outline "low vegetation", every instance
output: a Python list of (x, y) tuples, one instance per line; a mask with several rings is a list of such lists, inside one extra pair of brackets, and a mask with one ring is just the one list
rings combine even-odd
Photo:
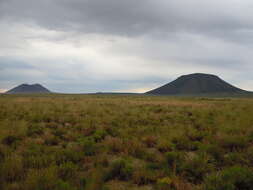
[(94, 95), (51, 95), (33, 95), (29, 96), (5, 95), (0, 95), (0, 189), (7, 190), (143, 190), (253, 190), (253, 99), (219, 98), (176, 98), (170, 97)]

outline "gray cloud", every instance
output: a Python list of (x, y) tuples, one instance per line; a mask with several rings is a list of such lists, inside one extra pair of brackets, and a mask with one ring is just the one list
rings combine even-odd
[[(191, 72), (207, 72), (217, 74), (238, 85), (253, 90), (249, 82), (252, 78), (249, 71), (253, 69), (251, 62), (253, 57), (251, 54), (253, 34), (253, 2), (248, 0), (225, 0), (221, 1), (185, 0), (130, 0), (126, 1), (112, 0), (45, 0), (41, 1), (27, 0), (0, 0), (0, 56), (0, 89), (9, 87), (22, 81), (29, 80), (38, 82), (45, 81), (47, 85), (58, 91), (92, 92), (102, 90), (108, 91), (113, 90), (127, 90), (143, 88), (152, 88), (162, 83), (168, 82), (179, 75)], [(69, 84), (69, 88), (64, 88), (64, 84)]]
[(121, 35), (142, 35), (151, 32), (166, 33), (172, 31), (186, 31), (197, 32), (204, 31), (209, 34), (215, 34), (223, 36), (224, 32), (233, 33), (237, 33), (241, 30), (252, 30), (253, 24), (253, 19), (252, 10), (253, 2), (249, 1), (229, 0), (220, 1), (216, 0), (212, 1), (192, 0), (185, 1), (181, 0), (174, 0), (170, 1), (160, 0), (131, 0), (127, 1), (109, 0), (99, 1), (101, 0), (71, 0), (47, 0), (41, 1), (25, 0), (21, 1), (17, 0), (10, 0), (8, 1), (2, 1), (0, 9), (4, 17), (18, 21), (29, 20), (45, 27), (62, 30), (79, 30), (83, 32), (116, 34)]

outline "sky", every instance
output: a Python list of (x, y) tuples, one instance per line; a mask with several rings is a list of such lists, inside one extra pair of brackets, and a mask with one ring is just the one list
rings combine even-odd
[(0, 0), (0, 93), (23, 83), (40, 83), (52, 91), (68, 93), (119, 92), (144, 92), (172, 81), (181, 75), (193, 73), (207, 73), (217, 75), (238, 87), (248, 90), (253, 90), (253, 63), (253, 0), (247, 0), (151, 0), (45, 0), (41, 1), (27, 0)]

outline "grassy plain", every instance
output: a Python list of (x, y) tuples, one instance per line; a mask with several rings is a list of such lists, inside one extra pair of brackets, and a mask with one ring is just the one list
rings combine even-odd
[(0, 95), (0, 189), (7, 190), (144, 190), (253, 190), (253, 99), (219, 98), (186, 98), (110, 95)]

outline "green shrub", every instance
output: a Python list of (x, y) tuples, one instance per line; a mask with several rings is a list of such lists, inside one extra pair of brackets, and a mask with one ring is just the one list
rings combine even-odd
[(26, 159), (24, 159), (24, 164), (26, 168), (40, 169), (48, 167), (53, 163), (54, 163), (54, 159), (53, 155), (47, 154), (41, 154), (37, 155), (34, 155), (26, 157)]
[(39, 170), (29, 170), (25, 181), (24, 184), (24, 189), (29, 190), (51, 190), (56, 190), (56, 189), (58, 182), (59, 179), (57, 177), (56, 168), (54, 167), (49, 167), (51, 168), (47, 168)]
[(95, 142), (99, 142), (103, 140), (107, 134), (108, 133), (104, 130), (96, 130), (92, 137), (93, 137)]
[(64, 137), (65, 131), (61, 129), (57, 129), (53, 130), (52, 134), (57, 137), (63, 139)]
[(0, 145), (0, 163), (2, 163), (5, 157), (6, 152), (6, 148), (2, 145)]
[(67, 182), (66, 181), (58, 180), (57, 180), (54, 190), (76, 190), (78, 189), (74, 187)]
[(125, 180), (129, 180), (131, 177), (133, 172), (133, 168), (130, 162), (124, 159), (117, 159), (112, 162), (110, 167), (109, 170), (105, 176), (105, 179), (106, 181), (114, 179)]
[(167, 177), (163, 177), (163, 178), (158, 179), (155, 187), (155, 190), (163, 190), (174, 189), (172, 188), (173, 182), (173, 180), (171, 178)]
[(104, 128), (104, 129), (108, 135), (113, 136), (111, 137), (115, 137), (119, 135), (119, 132), (116, 127), (110, 126), (109, 128), (108, 126)]
[(203, 140), (206, 135), (207, 137), (207, 133), (199, 130), (192, 130), (190, 131), (186, 134), (188, 138), (192, 141), (202, 141)]
[(78, 141), (78, 142), (81, 146), (84, 153), (84, 155), (88, 156), (92, 156), (95, 155), (97, 149), (94, 139), (91, 137), (86, 137), (84, 138), (80, 138)]
[(44, 143), (46, 144), (44, 145), (53, 146), (58, 145), (60, 143), (60, 139), (58, 137), (52, 136), (53, 137), (48, 137), (46, 138)]
[(59, 166), (58, 171), (58, 176), (65, 181), (67, 180), (71, 180), (71, 179), (75, 178), (77, 171), (78, 168), (77, 165), (76, 165), (71, 162), (66, 162)]
[(96, 130), (96, 128), (92, 126), (93, 127), (83, 127), (79, 126), (81, 127), (81, 134), (85, 136), (86, 137), (90, 136), (94, 134)]
[(115, 154), (122, 152), (125, 150), (124, 143), (122, 139), (115, 137), (107, 136), (109, 137), (106, 137), (104, 142), (103, 143), (107, 148), (110, 153)]
[[(150, 155), (153, 153), (148, 153), (145, 148), (145, 147), (142, 143), (137, 140), (129, 139), (125, 139), (124, 141), (120, 141), (120, 138), (119, 141), (118, 146), (116, 143), (116, 147), (119, 146), (117, 147), (121, 148), (124, 153), (128, 153), (127, 154), (137, 158), (142, 159), (149, 160), (154, 158), (150, 158), (154, 155)], [(116, 142), (117, 144), (117, 141)]]
[(52, 121), (50, 122), (45, 123), (45, 127), (51, 129), (55, 129), (56, 131), (59, 126), (59, 124), (55, 122)]
[(160, 163), (152, 162), (148, 162), (146, 165), (147, 169), (150, 170), (154, 171), (157, 170), (162, 170), (164, 167), (164, 165)]
[(23, 153), (23, 157), (25, 158), (23, 162), (25, 167), (30, 169), (31, 168), (38, 169), (45, 168), (49, 166), (53, 163), (55, 163), (55, 159), (54, 154), (50, 153), (48, 153), (48, 149), (45, 148), (45, 146), (37, 144), (30, 144)]
[(23, 154), (25, 157), (34, 156), (40, 155), (45, 153), (45, 147), (43, 145), (37, 144), (29, 144), (26, 148), (26, 149), (23, 153)]
[(184, 154), (179, 152), (168, 152), (165, 154), (166, 162), (166, 163), (169, 168), (173, 173), (174, 171), (174, 173), (179, 171), (185, 159), (184, 156)]
[(253, 146), (249, 148), (248, 148), (244, 155), (245, 155), (246, 160), (249, 162), (249, 166), (252, 166), (253, 164)]
[(216, 144), (201, 144), (200, 147), (200, 152), (204, 152), (212, 156), (212, 158), (216, 161), (214, 162), (222, 163), (224, 159), (224, 154), (225, 154), (224, 150), (221, 147)]
[(251, 131), (248, 136), (249, 141), (252, 142), (253, 142), (253, 131)]
[(141, 153), (139, 158), (148, 162), (154, 162), (152, 163), (159, 162), (159, 156), (156, 151), (156, 149), (153, 150), (153, 149), (149, 150), (143, 150), (139, 153)]
[(132, 179), (134, 183), (140, 186), (145, 185), (152, 184), (156, 182), (156, 173), (155, 171), (147, 170), (147, 168), (140, 168), (142, 167), (138, 168), (134, 170), (132, 175)]
[[(155, 186), (155, 190), (192, 190), (194, 189), (191, 184), (184, 180), (184, 179), (174, 176), (176, 177), (165, 177), (158, 179), (156, 184)], [(196, 188), (196, 190), (200, 189), (198, 188)]]
[(160, 141), (157, 146), (157, 149), (161, 152), (163, 153), (168, 152), (173, 150), (173, 144), (167, 141)]
[(157, 143), (157, 138), (154, 136), (148, 136), (144, 138), (143, 141), (146, 146), (150, 148), (154, 147)]
[(8, 136), (4, 138), (3, 138), (2, 142), (3, 144), (11, 146), (12, 145), (19, 141), (21, 139), (19, 137), (12, 135), (10, 135)]
[[(19, 183), (15, 182), (13, 183), (7, 184), (3, 187), (0, 189), (9, 190), (23, 190), (22, 187), (22, 183)], [(0, 186), (1, 188), (1, 183)]]
[(226, 190), (252, 190), (253, 184), (253, 173), (252, 169), (236, 166), (222, 170), (220, 173), (216, 173), (209, 176), (205, 179), (205, 189), (208, 190), (219, 190), (217, 189)]
[(198, 146), (197, 148), (197, 143), (194, 143), (196, 142), (190, 140), (185, 136), (178, 136), (180, 137), (176, 137), (172, 139), (173, 144), (174, 142), (175, 147), (177, 150), (186, 151), (193, 151), (197, 150)]
[(54, 153), (55, 161), (57, 165), (60, 165), (67, 162), (71, 162), (76, 163), (80, 162), (80, 160), (84, 157), (84, 153), (83, 152), (70, 149), (62, 149), (60, 150), (59, 150)]
[(248, 139), (246, 137), (242, 136), (226, 136), (228, 137), (224, 137), (221, 141), (221, 145), (223, 148), (228, 150), (229, 151), (236, 151), (246, 148), (248, 145)]
[(224, 166), (233, 166), (237, 164), (240, 165), (250, 165), (250, 161), (246, 154), (245, 153), (237, 152), (231, 152), (227, 154), (224, 157)]
[(7, 157), (6, 157), (3, 163), (2, 164), (1, 173), (3, 177), (6, 181), (12, 182), (17, 180), (21, 180), (24, 176), (24, 171), (23, 160), (21, 156), (17, 155), (11, 155)]
[(27, 135), (30, 136), (42, 135), (44, 133), (43, 128), (41, 124), (33, 124), (29, 126), (27, 130)]
[(97, 167), (97, 168), (92, 169), (86, 179), (84, 183), (85, 190), (87, 189), (88, 190), (109, 190), (105, 187), (104, 183), (105, 183), (104, 179), (105, 181), (105, 175), (104, 171), (101, 167)]
[(184, 175), (187, 180), (195, 184), (198, 184), (202, 182), (206, 175), (211, 172), (214, 168), (207, 157), (203, 156), (197, 156), (195, 157), (190, 159), (183, 163), (182, 168), (181, 166), (181, 171)]

